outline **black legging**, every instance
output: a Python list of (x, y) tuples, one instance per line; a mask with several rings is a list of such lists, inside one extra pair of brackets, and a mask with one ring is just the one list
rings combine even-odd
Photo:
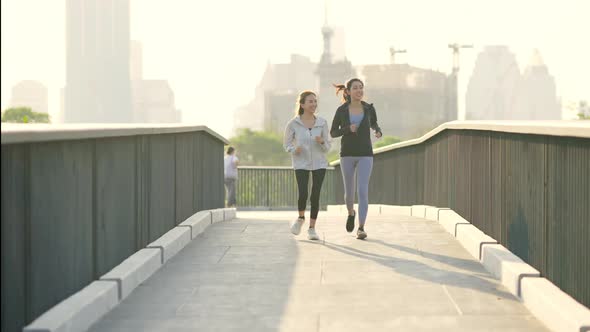
[(319, 200), (321, 191), (321, 187), (326, 173), (326, 169), (318, 169), (313, 171), (297, 169), (295, 171), (298, 187), (299, 196), (298, 201), (298, 211), (305, 211), (308, 197), (308, 193), (309, 173), (312, 172), (312, 182), (311, 205), (311, 212), (310, 219), (316, 219), (319, 211)]

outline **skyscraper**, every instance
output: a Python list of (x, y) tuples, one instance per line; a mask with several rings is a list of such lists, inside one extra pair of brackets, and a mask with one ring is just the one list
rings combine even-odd
[(144, 79), (143, 74), (143, 47), (140, 41), (132, 41), (130, 45), (130, 66), (131, 94), (133, 114), (133, 122), (148, 123), (166, 123), (181, 122), (181, 115), (175, 106), (175, 95), (167, 80), (153, 79)]
[(131, 102), (129, 58), (130, 46), (130, 7), (129, 0), (66, 0), (66, 77), (64, 122), (131, 122), (133, 118)]
[(466, 96), (466, 120), (505, 120), (514, 119), (512, 114), (516, 100), (517, 90), (520, 83), (520, 70), (515, 55), (509, 50), (507, 46), (486, 46), (482, 52), (478, 55), (475, 66), (467, 87)]
[(130, 41), (130, 77), (131, 81), (143, 80), (143, 47), (140, 41)]
[(561, 120), (561, 111), (556, 92), (556, 86), (554, 78), (549, 72), (547, 67), (544, 63), (538, 50), (534, 50), (528, 65), (525, 67), (519, 87), (514, 109), (513, 113), (515, 119), (536, 120)]

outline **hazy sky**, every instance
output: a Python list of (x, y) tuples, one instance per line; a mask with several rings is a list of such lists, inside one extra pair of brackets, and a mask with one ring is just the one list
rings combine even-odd
[[(177, 108), (182, 109), (184, 121), (205, 124), (224, 135), (230, 135), (235, 108), (251, 101), (267, 62), (278, 63), (288, 62), (291, 53), (303, 54), (317, 61), (322, 51), (321, 26), (324, 20), (324, 2), (320, 0), (220, 0), (211, 1), (189, 0), (131, 0), (131, 38), (143, 42), (144, 77), (150, 79), (168, 79), (175, 93)], [(449, 72), (452, 60), (447, 44), (454, 41), (475, 44), (475, 50), (465, 50), (461, 55), (460, 89), (463, 93), (477, 55), (483, 46), (493, 44), (508, 45), (516, 55), (521, 69), (527, 64), (534, 48), (538, 48), (551, 73), (556, 79), (558, 94), (567, 100), (590, 99), (590, 31), (589, 24), (590, 0), (485, 0), (403, 0), (328, 0), (330, 24), (344, 28), (346, 42), (346, 52), (353, 65), (389, 63), (389, 45), (407, 49), (409, 53), (398, 55), (396, 61)], [(49, 113), (56, 114), (59, 110), (59, 89), (65, 85), (65, 0), (1, 0), (2, 18), (1, 106), (4, 110), (9, 103), (11, 87), (21, 79), (39, 80), (49, 87)]]

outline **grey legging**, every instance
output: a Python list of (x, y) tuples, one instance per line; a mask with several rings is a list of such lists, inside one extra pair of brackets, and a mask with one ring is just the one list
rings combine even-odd
[(345, 191), (345, 196), (344, 198), (348, 209), (351, 210), (354, 208), (355, 184), (355, 171), (357, 171), (358, 199), (359, 204), (358, 208), (359, 218), (359, 224), (364, 225), (366, 220), (368, 209), (368, 195), (369, 181), (373, 165), (373, 156), (366, 156), (364, 157), (341, 157), (341, 167)]

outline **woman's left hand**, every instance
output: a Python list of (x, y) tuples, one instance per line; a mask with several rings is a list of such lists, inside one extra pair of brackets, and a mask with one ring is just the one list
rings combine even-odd
[(375, 132), (375, 137), (380, 138), (381, 138), (382, 134), (381, 132)]
[(320, 144), (323, 144), (324, 143), (324, 139), (320, 136), (315, 136), (315, 141)]

